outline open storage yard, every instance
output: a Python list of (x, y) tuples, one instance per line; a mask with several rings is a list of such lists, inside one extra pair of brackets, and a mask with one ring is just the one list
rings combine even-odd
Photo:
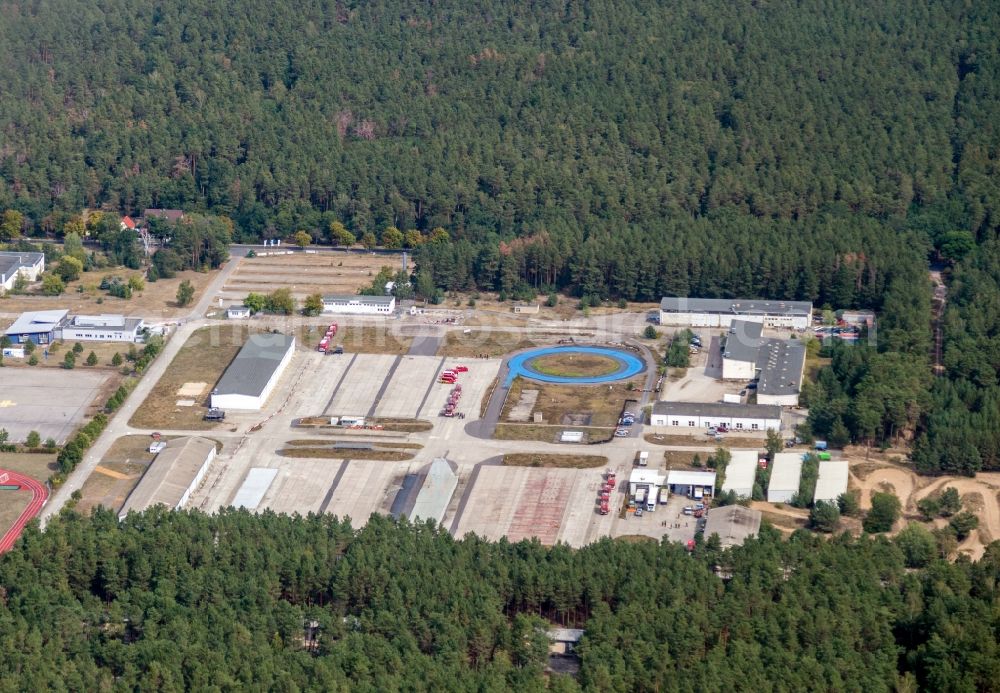
[(139, 428), (160, 429), (207, 430), (215, 427), (217, 423), (203, 420), (206, 404), (211, 391), (250, 333), (245, 325), (228, 325), (202, 328), (196, 331), (180, 349), (146, 399), (136, 411), (129, 424)]
[(107, 370), (86, 370), (81, 367), (73, 370), (29, 368), (3, 369), (3, 386), (0, 390), (0, 428), (8, 430), (11, 442), (22, 442), (31, 430), (37, 431), (43, 441), (51, 437), (61, 444), (69, 437), (77, 426), (83, 423), (86, 416), (91, 415), (105, 402), (103, 395), (109, 395), (119, 378), (116, 372)]
[[(391, 267), (394, 271), (402, 268), (400, 256), (357, 251), (339, 250), (335, 251), (303, 252), (295, 250), (286, 255), (263, 255), (252, 258), (242, 258), (238, 267), (228, 278), (222, 290), (226, 297), (233, 300), (241, 299), (251, 292), (260, 293), (269, 293), (277, 289), (288, 288), (296, 298), (301, 299), (312, 293), (331, 294), (355, 294), (360, 288), (370, 285), (373, 278), (382, 267)], [(412, 271), (412, 261), (408, 268)]]

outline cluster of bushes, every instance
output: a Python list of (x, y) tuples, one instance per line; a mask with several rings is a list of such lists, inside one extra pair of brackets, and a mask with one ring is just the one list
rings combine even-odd
[(133, 370), (138, 373), (143, 372), (146, 367), (151, 363), (162, 350), (165, 342), (162, 336), (158, 335), (150, 335), (143, 349), (137, 350), (133, 345), (130, 349), (126, 357), (129, 361), (133, 363)]
[[(665, 357), (665, 361), (667, 366), (675, 368), (687, 368), (690, 364), (690, 352), (691, 340), (693, 333), (687, 328), (676, 333), (667, 350)], [(652, 328), (650, 325), (647, 329)], [(653, 330), (655, 334), (655, 328)]]
[(98, 412), (93, 419), (80, 429), (72, 439), (60, 450), (57, 460), (61, 477), (56, 480), (55, 476), (50, 480), (54, 486), (61, 484), (66, 475), (70, 473), (80, 462), (92, 443), (106, 427), (108, 420), (106, 415)]
[(139, 275), (133, 275), (127, 280), (117, 275), (110, 275), (103, 278), (99, 289), (106, 291), (112, 296), (125, 299), (130, 299), (135, 291), (142, 291), (145, 287), (145, 282)]
[(133, 379), (126, 379), (109, 399), (106, 403), (104, 408), (107, 413), (112, 413), (120, 407), (134, 388), (137, 381)]

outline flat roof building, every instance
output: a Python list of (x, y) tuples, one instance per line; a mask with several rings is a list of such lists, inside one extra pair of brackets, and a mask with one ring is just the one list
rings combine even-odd
[(770, 429), (779, 430), (781, 423), (781, 410), (779, 406), (769, 405), (754, 405), (730, 403), (665, 402), (656, 402), (653, 406), (650, 418), (650, 426), (664, 426), (697, 429), (705, 429), (723, 424), (733, 431), (764, 431)]
[(15, 344), (22, 344), (30, 341), (40, 345), (49, 344), (57, 338), (57, 332), (68, 314), (68, 310), (60, 309), (59, 310), (31, 311), (22, 313), (5, 331), (5, 335)]
[(801, 453), (777, 453), (774, 458), (767, 493), (767, 500), (771, 503), (787, 503), (791, 501), (793, 496), (798, 492), (803, 461)]
[(60, 332), (62, 340), (83, 341), (137, 342), (144, 327), (144, 321), (140, 318), (127, 318), (121, 315), (103, 314), (101, 315), (81, 315), (72, 317), (69, 321), (62, 324)]
[(708, 514), (705, 528), (703, 533), (706, 538), (714, 534), (718, 535), (723, 548), (740, 545), (748, 538), (758, 534), (761, 522), (761, 515), (760, 511), (738, 505), (731, 505), (712, 509)]
[(751, 498), (758, 467), (758, 452), (754, 450), (730, 450), (731, 459), (725, 469), (725, 478), (721, 488), (722, 492), (735, 492), (739, 497)]
[(43, 273), (45, 266), (44, 254), (36, 252), (6, 251), (0, 251), (0, 291), (9, 291), (13, 289), (18, 275), (23, 276), (29, 282), (37, 281), (38, 277)]
[(849, 466), (847, 460), (831, 460), (827, 461), (820, 461), (818, 467), (818, 475), (813, 502), (825, 501), (836, 502), (840, 495), (847, 491), (849, 475)]
[(742, 320), (732, 320), (723, 351), (722, 377), (726, 380), (757, 380), (757, 403), (762, 404), (793, 406), (797, 405), (805, 364), (805, 346), (802, 340), (762, 338), (763, 324)]
[(629, 494), (634, 496), (639, 488), (639, 487), (644, 486), (648, 487), (648, 491), (647, 498), (655, 498), (657, 490), (661, 487), (665, 485), (666, 476), (660, 471), (654, 468), (644, 467), (637, 467), (632, 470), (629, 477)]
[(211, 406), (224, 409), (260, 410), (294, 355), (295, 337), (278, 333), (258, 333), (251, 335), (224, 373), (211, 395)]
[(664, 325), (686, 325), (702, 327), (728, 327), (734, 319), (739, 319), (759, 322), (770, 327), (785, 327), (799, 329), (806, 329), (811, 322), (812, 303), (804, 301), (775, 301), (744, 299), (729, 299), (674, 297), (663, 297), (660, 303), (660, 323)]
[(671, 493), (696, 498), (713, 497), (716, 481), (716, 471), (669, 470), (666, 477), (666, 484)]
[(118, 516), (123, 520), (130, 512), (142, 512), (156, 505), (163, 505), (172, 510), (181, 509), (201, 482), (216, 454), (216, 443), (206, 438), (191, 436), (168, 441), (165, 448), (158, 454), (124, 504)]
[(395, 296), (336, 295), (328, 295), (323, 297), (323, 311), (328, 313), (347, 314), (390, 315), (395, 311)]

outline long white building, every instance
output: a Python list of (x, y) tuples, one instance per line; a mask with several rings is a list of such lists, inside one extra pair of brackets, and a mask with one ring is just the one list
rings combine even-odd
[(806, 329), (811, 323), (812, 304), (805, 301), (769, 301), (745, 299), (728, 299), (673, 297), (663, 297), (660, 304), (660, 324), (667, 325), (705, 327), (729, 327), (733, 320), (745, 320), (762, 323), (767, 326)]
[(295, 336), (273, 333), (252, 334), (226, 370), (211, 395), (211, 406), (223, 409), (260, 410), (279, 380), (281, 375), (294, 356)]
[(394, 314), (395, 309), (395, 296), (337, 295), (323, 296), (323, 309), (324, 313), (345, 314), (386, 315)]
[(705, 429), (723, 424), (733, 431), (764, 431), (769, 429), (780, 430), (781, 422), (781, 410), (779, 406), (769, 405), (749, 405), (730, 403), (666, 402), (657, 402), (653, 406), (650, 418), (650, 425), (696, 429)]
[(103, 315), (82, 315), (74, 316), (60, 327), (61, 339), (69, 341), (136, 342), (144, 326), (144, 321), (140, 318), (127, 318), (121, 315), (101, 314)]

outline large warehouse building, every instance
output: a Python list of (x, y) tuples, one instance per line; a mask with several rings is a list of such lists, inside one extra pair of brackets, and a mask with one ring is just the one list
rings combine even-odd
[(824, 501), (836, 502), (840, 495), (847, 491), (849, 474), (848, 462), (844, 460), (820, 461), (814, 497), (814, 502)]
[(119, 514), (119, 518), (123, 519), (131, 512), (141, 512), (157, 505), (163, 505), (172, 510), (181, 509), (201, 482), (216, 454), (216, 442), (205, 438), (192, 436), (169, 440), (165, 447), (156, 457), (126, 501)]
[(774, 458), (767, 494), (767, 500), (771, 503), (789, 503), (793, 496), (798, 492), (803, 461), (801, 453), (777, 453)]
[(731, 324), (723, 350), (722, 376), (724, 380), (757, 380), (757, 403), (784, 406), (797, 406), (804, 371), (806, 351), (802, 340), (767, 339), (762, 337), (763, 324), (742, 320), (734, 320)]
[(323, 297), (323, 311), (327, 313), (345, 314), (390, 315), (395, 311), (395, 296), (336, 295), (328, 295)]
[(725, 492), (733, 492), (744, 498), (751, 498), (758, 465), (758, 452), (754, 450), (732, 450), (730, 459), (725, 471), (725, 478), (721, 490)]
[(734, 431), (762, 431), (770, 429), (779, 430), (781, 423), (781, 410), (779, 406), (767, 405), (749, 405), (730, 403), (656, 402), (653, 406), (649, 422), (653, 426), (665, 426), (685, 428), (704, 429), (722, 424)]
[(812, 304), (804, 301), (767, 301), (743, 299), (724, 299), (677, 297), (663, 297), (660, 304), (660, 325), (671, 325), (705, 327), (729, 327), (732, 321), (739, 319), (758, 322), (770, 327), (782, 327), (798, 329), (805, 329), (811, 324)]
[(294, 354), (295, 340), (294, 336), (275, 333), (252, 334), (226, 370), (211, 396), (211, 406), (223, 409), (258, 410), (262, 408)]

